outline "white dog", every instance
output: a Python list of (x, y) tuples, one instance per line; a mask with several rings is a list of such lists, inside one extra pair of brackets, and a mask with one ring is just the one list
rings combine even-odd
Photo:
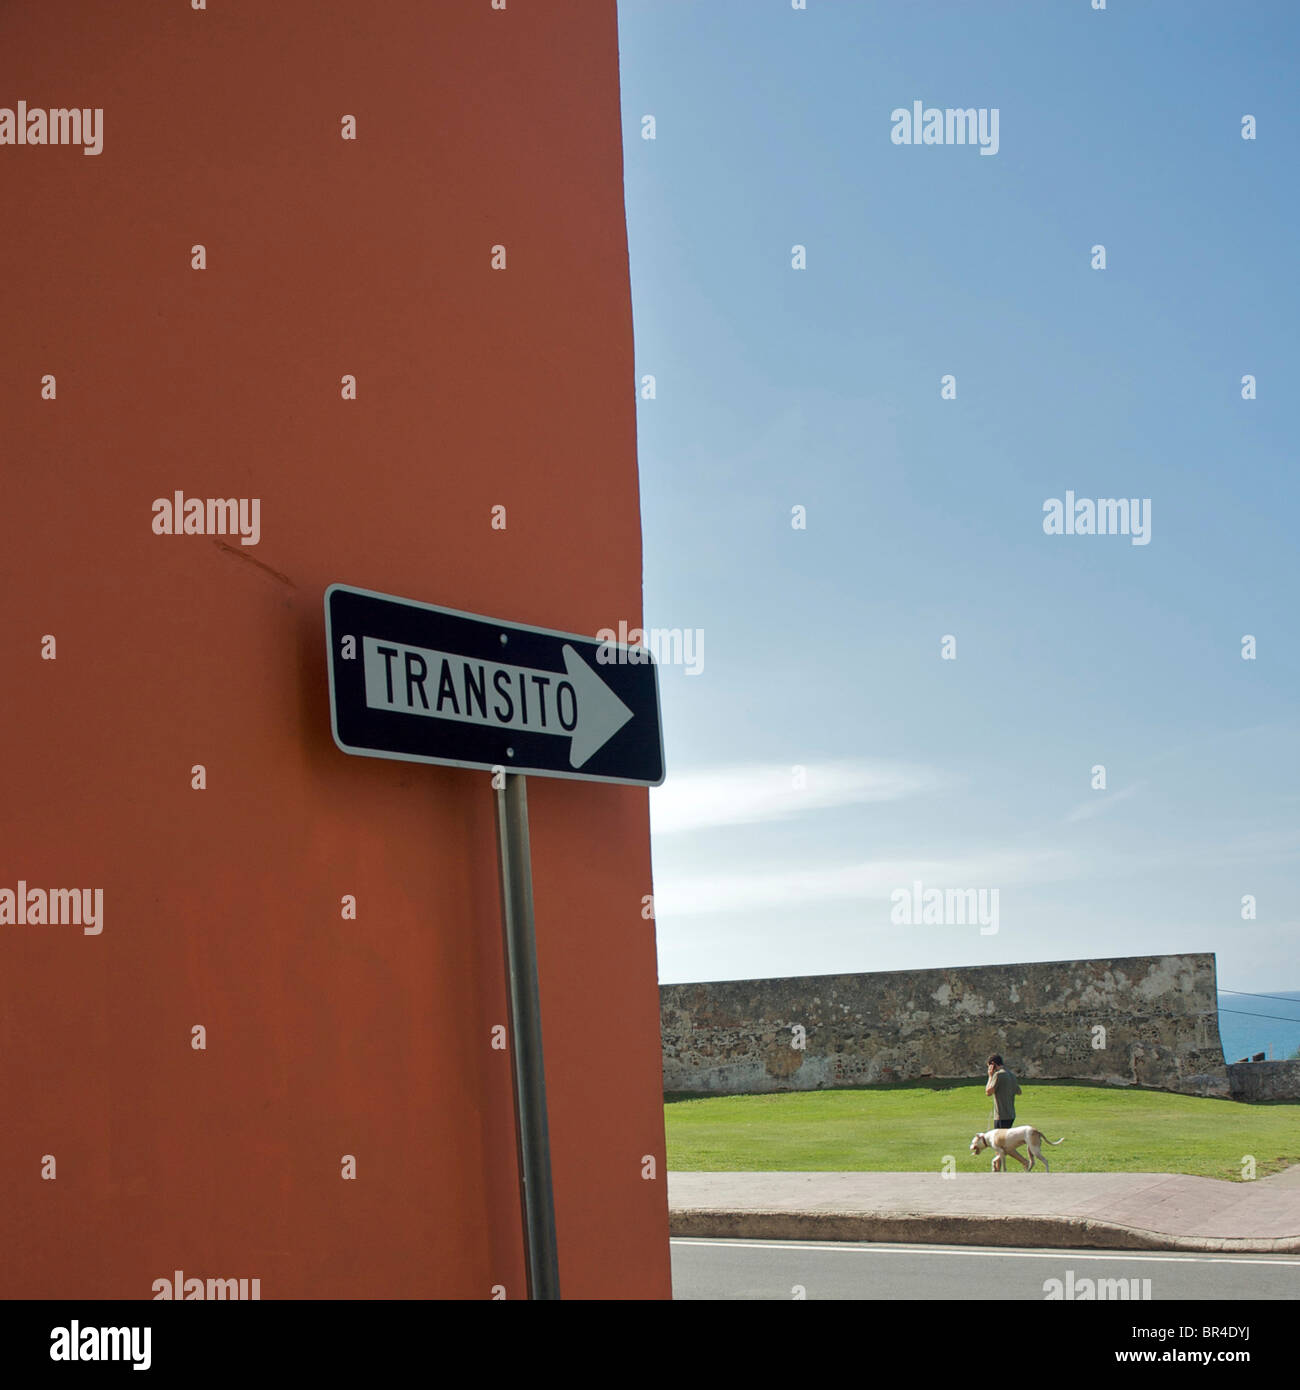
[[(1028, 1171), (1032, 1169), (1035, 1160), (1041, 1162), (1045, 1170), (1050, 1172), (1050, 1167), (1041, 1151), (1041, 1143), (1046, 1142), (1054, 1146), (1064, 1142), (1064, 1137), (1055, 1141), (1045, 1140), (1042, 1132), (1031, 1126), (1022, 1125), (1007, 1129), (996, 1129), (976, 1135), (971, 1141), (970, 1152), (975, 1156), (988, 1147), (995, 1151), (992, 1167), (994, 1171), (1003, 1171), (1007, 1154), (1013, 1157)], [(1017, 1150), (1026, 1145), (1030, 1154), (1030, 1160), (1026, 1163)]]

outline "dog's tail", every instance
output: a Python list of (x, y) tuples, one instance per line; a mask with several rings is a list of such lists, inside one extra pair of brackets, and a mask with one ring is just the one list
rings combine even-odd
[(1043, 1136), (1045, 1142), (1054, 1146), (1058, 1145), (1065, 1141), (1065, 1135), (1060, 1139), (1054, 1141), (1046, 1138), (1046, 1136)]

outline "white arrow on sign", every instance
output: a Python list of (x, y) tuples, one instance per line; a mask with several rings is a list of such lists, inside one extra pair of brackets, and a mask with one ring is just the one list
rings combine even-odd
[(362, 640), (366, 703), (369, 708), (413, 715), (570, 738), (570, 766), (580, 768), (634, 716), (569, 643), (562, 648), (566, 674), (486, 661), (366, 636)]

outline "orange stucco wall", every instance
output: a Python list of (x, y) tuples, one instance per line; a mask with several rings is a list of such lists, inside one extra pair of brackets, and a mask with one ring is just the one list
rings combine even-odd
[[(4, 314), (0, 332), (1, 886), (103, 888), (102, 933), (51, 925), (0, 925), (0, 1295), (149, 1298), (159, 1277), (258, 1277), (263, 1298), (524, 1296), (508, 1053), (490, 1048), (491, 1027), (508, 1020), (489, 775), (344, 756), (330, 738), (321, 594), (334, 581), (578, 633), (640, 620), (641, 553), (614, 0), (551, 0), (494, 10), (488, 0), (211, 0), (203, 12), (177, 0), (0, 6), (0, 106), (103, 108), (103, 149), (0, 145)], [(529, 793), (561, 1276), (565, 1297), (661, 1297), (669, 1293), (655, 941), (641, 898), (651, 891), (647, 795), (642, 789), (530, 778)], [(260, 538), (154, 534), (152, 501), (185, 496), (260, 498)]]

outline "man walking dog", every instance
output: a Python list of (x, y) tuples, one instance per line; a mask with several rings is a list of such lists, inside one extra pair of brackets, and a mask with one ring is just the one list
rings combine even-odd
[[(1030, 1172), (1037, 1161), (1047, 1172), (1051, 1169), (1040, 1149), (1043, 1141), (1056, 1146), (1065, 1140), (1048, 1140), (1035, 1126), (1015, 1126), (1014, 1097), (1021, 1093), (1021, 1087), (1012, 1073), (1004, 1067), (1002, 1056), (995, 1054), (988, 1058), (986, 1094), (993, 1097), (995, 1122), (993, 1129), (973, 1137), (970, 1148), (972, 1155), (977, 1155), (986, 1148), (994, 1149), (993, 1171), (1006, 1171), (1005, 1159), (1010, 1156)], [(1022, 1146), (1027, 1147), (1030, 1155), (1028, 1162), (1018, 1152)]]

